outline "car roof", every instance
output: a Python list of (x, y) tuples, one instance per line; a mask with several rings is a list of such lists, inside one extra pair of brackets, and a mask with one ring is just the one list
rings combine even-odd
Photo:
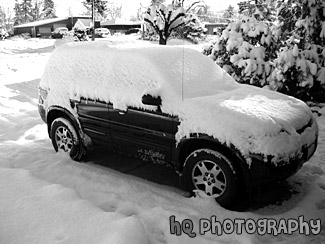
[[(124, 88), (132, 93), (142, 94), (147, 90), (153, 90), (157, 89), (164, 93), (177, 94), (176, 96), (183, 92), (183, 98), (212, 95), (221, 89), (229, 89), (229, 86), (236, 86), (236, 82), (224, 71), (209, 58), (195, 50), (187, 48), (166, 46), (141, 47), (119, 46), (113, 47), (106, 43), (100, 42), (89, 42), (85, 43), (68, 43), (55, 50), (50, 59), (44, 74), (43, 79), (55, 80), (53, 83), (59, 80), (65, 83), (63, 86), (69, 85), (75, 85), (77, 90), (82, 90), (85, 96), (107, 100), (112, 96), (115, 96), (117, 90), (123, 92)], [(56, 72), (59, 68), (63, 72)], [(74, 68), (79, 70), (68, 70)], [(100, 87), (99, 91), (94, 90)], [(92, 76), (94, 72), (97, 76)], [(92, 79), (92, 83), (88, 82)], [(62, 62), (55, 61), (62, 60)]]

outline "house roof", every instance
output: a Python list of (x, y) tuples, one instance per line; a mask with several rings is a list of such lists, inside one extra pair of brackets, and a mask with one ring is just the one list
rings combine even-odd
[(31, 27), (44, 25), (47, 24), (58, 22), (63, 20), (67, 20), (69, 18), (67, 17), (63, 17), (65, 18), (60, 17), (62, 18), (54, 18), (42, 20), (37, 21), (28, 23), (15, 26), (13, 27), (16, 28)]
[[(80, 19), (90, 19), (91, 21), (91, 16), (72, 16), (70, 17), (64, 17), (54, 18), (42, 20), (32, 22), (15, 26), (13, 27), (16, 28), (30, 27), (41, 26), (47, 24), (53, 23), (61, 21), (66, 20), (73, 18)], [(96, 22), (98, 21), (97, 19)]]

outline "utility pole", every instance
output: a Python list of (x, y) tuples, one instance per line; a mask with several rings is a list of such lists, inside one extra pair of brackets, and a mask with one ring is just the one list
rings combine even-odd
[(92, 0), (92, 23), (93, 27), (92, 34), (92, 41), (96, 40), (95, 39), (95, 5), (94, 0)]

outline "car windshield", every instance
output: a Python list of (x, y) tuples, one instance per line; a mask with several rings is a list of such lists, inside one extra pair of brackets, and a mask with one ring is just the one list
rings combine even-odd
[[(153, 54), (148, 54), (150, 66), (154, 66), (157, 69), (155, 78), (158, 79), (159, 85), (157, 86), (158, 92), (163, 98), (168, 99), (181, 100), (205, 96), (210, 96), (219, 93), (235, 89), (238, 85), (224, 70), (200, 53), (194, 50), (186, 48), (168, 48), (165, 53), (160, 51), (156, 54), (154, 53), (158, 51), (151, 50)], [(168, 55), (168, 58), (160, 58), (158, 54), (163, 55)], [(150, 52), (150, 48), (146, 50), (139, 50), (139, 52)]]

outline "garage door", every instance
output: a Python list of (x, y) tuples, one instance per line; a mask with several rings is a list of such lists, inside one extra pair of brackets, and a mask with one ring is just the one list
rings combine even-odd
[(42, 34), (47, 34), (48, 36), (51, 32), (51, 28), (49, 27), (39, 27), (39, 32), (42, 36)]
[(90, 19), (78, 19), (78, 21), (81, 21), (86, 27), (90, 27), (91, 23), (92, 24)]

